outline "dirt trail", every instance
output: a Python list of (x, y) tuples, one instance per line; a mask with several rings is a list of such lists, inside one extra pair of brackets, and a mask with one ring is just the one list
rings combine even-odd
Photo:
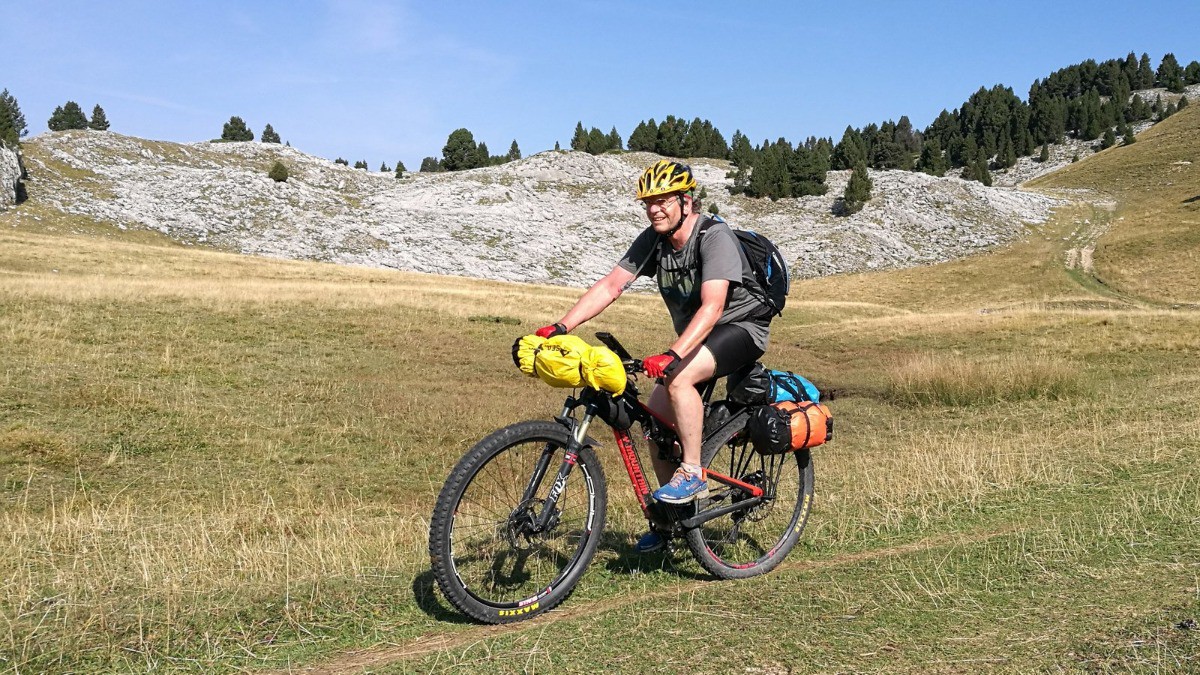
[(1092, 202), (1092, 216), (1076, 222), (1079, 227), (1068, 237), (1070, 246), (1065, 253), (1065, 264), (1068, 269), (1080, 269), (1083, 273), (1094, 277), (1093, 256), (1097, 242), (1112, 226), (1114, 214), (1117, 206), (1117, 202)]
[[(681, 596), (711, 584), (738, 583), (700, 580), (687, 582), (649, 593), (635, 593), (598, 602), (573, 604), (568, 600), (565, 606), (526, 622), (494, 626), (485, 626), (423, 635), (397, 644), (377, 647), (347, 653), (327, 662), (273, 672), (312, 675), (361, 672), (366, 669), (380, 667), (450, 649), (458, 649), (477, 642), (543, 628), (559, 622), (595, 616), (647, 600), (661, 599)], [(826, 560), (814, 561), (801, 560), (780, 565), (779, 570), (803, 571), (823, 569), (888, 557), (905, 555), (947, 546), (973, 544), (1020, 531), (1019, 527), (1007, 527), (1001, 529), (962, 534), (941, 535), (903, 545), (843, 555)]]

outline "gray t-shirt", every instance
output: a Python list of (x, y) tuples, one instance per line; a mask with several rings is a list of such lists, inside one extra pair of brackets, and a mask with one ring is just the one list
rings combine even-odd
[[(678, 252), (663, 238), (659, 246), (660, 236), (649, 226), (634, 241), (618, 265), (629, 272), (646, 276), (656, 273), (660, 293), (669, 311), (677, 334), (682, 334), (701, 305), (700, 286), (707, 280), (723, 279), (731, 282), (724, 309), (716, 324), (734, 324), (746, 330), (758, 348), (766, 351), (769, 334), (768, 315), (761, 302), (747, 292), (747, 286), (753, 287), (756, 283), (741, 246), (726, 222), (715, 218), (705, 232), (700, 234), (707, 219), (700, 218), (687, 241)], [(649, 256), (657, 256), (656, 260), (646, 261)]]

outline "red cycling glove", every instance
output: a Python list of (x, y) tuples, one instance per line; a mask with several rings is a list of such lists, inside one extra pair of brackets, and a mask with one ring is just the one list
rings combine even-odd
[(547, 338), (565, 334), (569, 332), (563, 323), (555, 323), (553, 324), (539, 328), (535, 333), (538, 337)]
[(655, 378), (668, 377), (676, 368), (681, 361), (681, 357), (672, 350), (668, 350), (665, 353), (649, 357), (643, 360), (642, 364), (644, 373), (650, 377)]

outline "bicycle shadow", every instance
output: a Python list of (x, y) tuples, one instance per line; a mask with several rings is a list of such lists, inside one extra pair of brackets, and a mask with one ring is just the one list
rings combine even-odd
[[(599, 546), (599, 551), (609, 551), (615, 553), (615, 557), (607, 558), (604, 569), (613, 574), (632, 575), (644, 573), (666, 572), (688, 580), (716, 580), (711, 575), (682, 567), (681, 563), (692, 559), (683, 540), (674, 540), (668, 548), (654, 553), (641, 553), (636, 550), (636, 546), (629, 543), (630, 535), (626, 533), (604, 531)], [(414, 603), (421, 611), (434, 620), (457, 624), (477, 624), (473, 620), (461, 614), (444, 602), (436, 588), (433, 570), (427, 570), (414, 576), (411, 586)]]
[(606, 531), (602, 536), (599, 548), (615, 553), (616, 557), (608, 559), (605, 563), (606, 571), (615, 574), (630, 574), (657, 572), (668, 572), (680, 577), (692, 580), (715, 580), (712, 575), (681, 567), (680, 562), (691, 560), (686, 544), (680, 539), (673, 540), (667, 548), (661, 551), (652, 553), (644, 553), (637, 551), (635, 544), (629, 544), (629, 534)]
[(434, 574), (432, 570), (427, 570), (413, 577), (412, 586), (413, 597), (416, 606), (428, 616), (438, 621), (459, 624), (476, 624), (472, 620), (443, 603), (435, 589)]

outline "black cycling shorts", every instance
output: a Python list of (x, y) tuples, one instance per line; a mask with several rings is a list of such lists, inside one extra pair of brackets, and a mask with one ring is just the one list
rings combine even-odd
[(714, 357), (716, 363), (714, 379), (734, 372), (743, 367), (755, 363), (765, 352), (758, 348), (750, 334), (744, 328), (731, 324), (722, 324), (714, 327), (704, 343)]

